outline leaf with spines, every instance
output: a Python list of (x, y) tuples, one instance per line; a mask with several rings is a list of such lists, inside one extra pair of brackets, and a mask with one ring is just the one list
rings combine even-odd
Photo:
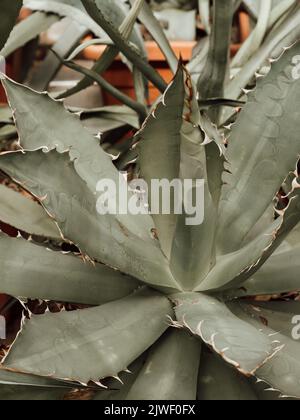
[(54, 222), (40, 205), (30, 197), (25, 197), (21, 192), (17, 192), (3, 185), (0, 185), (0, 220), (5, 223), (21, 231), (31, 235), (60, 240), (62, 239), (59, 230)]
[(116, 270), (98, 263), (84, 262), (82, 258), (48, 250), (41, 246), (35, 245), (20, 238), (14, 239), (0, 235), (0, 261), (1, 267), (0, 292), (18, 298), (24, 298), (50, 300), (61, 302), (95, 305), (103, 304), (129, 295), (141, 285), (138, 281), (122, 274)]
[[(248, 323), (256, 328), (259, 328), (262, 334), (277, 341), (277, 345), (282, 349), (256, 372), (256, 376), (270, 386), (275, 391), (279, 391), (282, 396), (300, 398), (300, 383), (299, 378), (300, 372), (299, 353), (300, 347), (298, 342), (291, 337), (290, 330), (293, 326), (290, 321), (299, 313), (299, 302), (288, 302), (268, 303), (262, 306), (256, 302), (251, 305), (234, 302), (230, 304), (231, 310), (238, 316)], [(288, 322), (284, 322), (283, 330), (281, 321), (288, 318)], [(269, 307), (271, 311), (265, 310)], [(280, 326), (281, 330), (276, 329)]]
[[(224, 172), (222, 192), (219, 211), (220, 216), (218, 232), (218, 246), (219, 254), (226, 254), (238, 250), (244, 238), (269, 206), (290, 171), (294, 171), (300, 153), (299, 138), (300, 111), (298, 105), (298, 97), (300, 89), (300, 80), (293, 77), (294, 68), (293, 59), (299, 52), (299, 42), (284, 52), (280, 59), (272, 64), (271, 70), (267, 76), (258, 80), (256, 89), (249, 95), (247, 104), (243, 108), (236, 123), (232, 129), (226, 158), (228, 162), (224, 165), (228, 172)], [(259, 199), (252, 201), (258, 195)]]
[(195, 335), (199, 337), (226, 361), (247, 376), (255, 375), (256, 371), (272, 357), (276, 351), (276, 347), (272, 340), (260, 333), (260, 331), (249, 325), (234, 315), (225, 304), (215, 298), (207, 295), (194, 293), (187, 293), (173, 296), (173, 299), (176, 304), (175, 311), (177, 321), (174, 321), (174, 327), (185, 328)]
[[(33, 316), (30, 321), (26, 321), (17, 339), (4, 362), (5, 367), (33, 374), (87, 383), (91, 381), (97, 382), (103, 378), (116, 376), (123, 371), (158, 339), (168, 327), (166, 315), (172, 315), (172, 308), (167, 298), (153, 291), (143, 289), (138, 292), (126, 298), (99, 307), (70, 312), (62, 312), (58, 314), (49, 313), (39, 316)], [(88, 358), (89, 363), (85, 363)]]

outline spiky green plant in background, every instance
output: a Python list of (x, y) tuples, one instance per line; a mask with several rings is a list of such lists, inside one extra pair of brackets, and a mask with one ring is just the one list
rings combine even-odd
[[(109, 43), (105, 53), (92, 70), (83, 69), (68, 60), (66, 64), (86, 74), (78, 87), (60, 97), (64, 97), (89, 85), (93, 79), (105, 85), (100, 75), (120, 50), (137, 71), (139, 81), (151, 80), (164, 94), (133, 139), (135, 147), (127, 151), (123, 159), (132, 159), (132, 152), (137, 154), (139, 175), (149, 183), (154, 178), (205, 179), (205, 222), (199, 226), (185, 226), (185, 216), (112, 215), (100, 216), (96, 209), (98, 180), (109, 178), (118, 184), (119, 174), (109, 155), (99, 145), (99, 140), (86, 131), (79, 119), (47, 94), (38, 92), (5, 77), (3, 81), (11, 107), (22, 151), (1, 154), (0, 169), (34, 196), (44, 207), (2, 187), (1, 214), (5, 221), (32, 235), (68, 240), (80, 249), (82, 258), (51, 251), (21, 238), (0, 237), (1, 261), (0, 291), (20, 299), (31, 298), (84, 304), (92, 307), (71, 312), (47, 313), (23, 320), (22, 327), (0, 370), (0, 399), (60, 399), (71, 389), (90, 385), (95, 399), (151, 399), (155, 400), (268, 399), (280, 395), (300, 398), (300, 373), (299, 344), (292, 336), (294, 315), (300, 315), (300, 303), (295, 301), (260, 302), (252, 296), (279, 295), (300, 289), (298, 270), (300, 203), (297, 165), (300, 149), (299, 135), (300, 123), (298, 58), (300, 49), (295, 28), (299, 30), (300, 8), (288, 0), (281, 9), (269, 7), (269, 18), (264, 26), (259, 20), (251, 39), (261, 47), (249, 57), (247, 48), (241, 50), (232, 69), (233, 79), (227, 83), (230, 30), (235, 2), (230, 0), (214, 1), (214, 20), (207, 60), (201, 51), (187, 67), (179, 63), (173, 82), (168, 87), (133, 44), (128, 41), (133, 25), (117, 29), (108, 19), (108, 2), (99, 0), (61, 1), (59, 10), (55, 1), (28, 1), (34, 10), (55, 12), (82, 19), (99, 34), (103, 28), (114, 44)], [(283, 184), (289, 201), (285, 209), (277, 199), (275, 218), (274, 198)], [(143, 19), (150, 14), (143, 1), (132, 2), (135, 12)], [(162, 48), (174, 69), (174, 56), (165, 38), (159, 31)], [(133, 103), (141, 121), (146, 110), (145, 104), (139, 99)], [(263, 67), (269, 56), (278, 57), (267, 70)], [(224, 105), (243, 106), (241, 113), (230, 111)], [(240, 89), (255, 86), (246, 98)], [(263, 68), (264, 76), (252, 77)], [(274, 392), (269, 394), (264, 391), (270, 386)], [(282, 46), (293, 45), (282, 53)], [(13, 41), (19, 28), (10, 37)]]

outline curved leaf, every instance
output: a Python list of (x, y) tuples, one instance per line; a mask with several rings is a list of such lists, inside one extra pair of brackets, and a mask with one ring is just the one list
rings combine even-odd
[(135, 233), (113, 215), (100, 215), (97, 210), (97, 196), (88, 189), (86, 183), (79, 177), (74, 168), (74, 164), (70, 160), (68, 153), (60, 154), (55, 151), (48, 152), (36, 151), (37, 152), (17, 153), (6, 154), (0, 157), (0, 168), (29, 190), (34, 195), (41, 198), (43, 206), (56, 221), (64, 236), (74, 243), (88, 255), (103, 263), (116, 268), (123, 272), (146, 282), (155, 283), (160, 286), (178, 290), (177, 284), (171, 275), (167, 262), (162, 253), (156, 240), (151, 237), (151, 225), (149, 226), (148, 237), (142, 238), (142, 232)]
[(266, 0), (262, 2), (261, 1), (257, 24), (253, 31), (251, 35), (244, 43), (234, 58), (232, 64), (233, 67), (242, 67), (248, 60), (256, 51), (260, 46), (262, 42), (267, 31), (271, 13), (272, 7), (272, 0)]
[(211, 30), (210, 17), (210, 1), (208, 0), (198, 0), (199, 9), (201, 21), (207, 33), (210, 34)]
[[(300, 79), (293, 77), (295, 66), (293, 59), (299, 52), (299, 42), (286, 51), (278, 61), (272, 65), (272, 69), (266, 77), (259, 80), (257, 87), (249, 96), (248, 102), (243, 108), (236, 123), (233, 127), (229, 142), (226, 169), (231, 173), (224, 173), (223, 178), (224, 184), (220, 204), (220, 215), (218, 239), (219, 254), (225, 254), (237, 250), (244, 238), (269, 206), (289, 172), (294, 171), (300, 150), (298, 134), (300, 121), (297, 103), (300, 86)], [(259, 195), (259, 200), (253, 201), (253, 197)]]
[(0, 52), (2, 56), (6, 57), (45, 31), (51, 26), (59, 20), (58, 16), (51, 14), (47, 14), (43, 12), (37, 12), (32, 14), (27, 18), (18, 23), (14, 28), (11, 33), (4, 48)]
[(279, 213), (282, 214), (261, 234), (255, 239), (240, 250), (223, 256), (218, 258), (218, 262), (215, 268), (210, 273), (197, 290), (206, 291), (211, 290), (215, 290), (219, 288), (229, 289), (236, 288), (242, 285), (257, 272), (283, 243), (293, 229), (298, 225), (300, 218), (300, 186), (296, 183), (294, 189), (289, 196), (290, 201), (287, 207)]
[[(150, 6), (144, 1), (140, 12), (138, 18), (148, 31), (156, 42), (163, 53), (170, 67), (175, 75), (178, 65), (178, 61), (176, 55), (173, 50), (159, 22), (154, 15), (152, 11)], [(129, 0), (132, 6), (136, 0)]]
[(60, 400), (70, 391), (75, 387), (79, 387), (79, 385), (74, 383), (70, 383), (29, 375), (7, 371), (0, 367), (0, 401), (5, 401), (9, 400), (13, 401), (40, 400)]
[(167, 328), (166, 316), (172, 313), (171, 305), (165, 297), (154, 292), (143, 290), (127, 298), (95, 308), (56, 314), (48, 314), (40, 316), (34, 316), (30, 321), (26, 322), (16, 341), (5, 360), (3, 365), (7, 368), (17, 369), (24, 372), (87, 383), (91, 380), (97, 382), (106, 377), (116, 376), (120, 372), (127, 369), (129, 365), (160, 337)]
[[(183, 77), (183, 69), (180, 67), (173, 82), (167, 91), (163, 99), (145, 122), (141, 130), (138, 135), (140, 141), (138, 146), (139, 150), (139, 158), (141, 169), (141, 176), (147, 183), (151, 192), (151, 183), (153, 179), (161, 180), (166, 179), (171, 182), (179, 177), (180, 161), (180, 151), (181, 137), (180, 132), (182, 124), (183, 107), (184, 103), (185, 93)], [(171, 210), (171, 214), (162, 214), (161, 209), (159, 214), (153, 214), (153, 218), (158, 231), (158, 235), (162, 249), (167, 257), (170, 257), (172, 242), (176, 224), (177, 216), (174, 212), (174, 205)], [(151, 202), (151, 195), (148, 200)]]
[(87, 33), (88, 31), (86, 27), (75, 22), (70, 21), (66, 29), (60, 38), (52, 47), (52, 51), (49, 51), (47, 55), (39, 65), (33, 68), (28, 78), (27, 85), (38, 91), (45, 91), (48, 87), (49, 84), (61, 67), (61, 61), (51, 52), (53, 51), (61, 57), (66, 57), (78, 43)]
[(139, 282), (112, 269), (100, 264), (93, 265), (89, 262), (84, 263), (81, 258), (70, 255), (64, 255), (59, 252), (53, 252), (42, 247), (32, 244), (21, 239), (14, 239), (4, 236), (0, 236), (0, 259), (1, 267), (0, 292), (14, 297), (49, 300), (94, 305), (103, 304), (127, 296), (139, 287)]
[[(90, 134), (84, 129), (77, 116), (69, 113), (60, 102), (55, 101), (49, 97), (46, 93), (40, 94), (24, 86), (18, 84), (8, 79), (1, 80), (5, 88), (11, 108), (15, 111), (14, 116), (19, 134), (21, 147), (27, 150), (34, 150), (38, 149), (51, 150), (55, 149), (60, 153), (64, 152), (68, 150), (72, 161), (78, 174), (86, 183), (91, 192), (95, 194), (98, 182), (103, 178), (114, 180), (116, 185), (119, 185), (119, 173), (113, 165), (110, 158), (99, 146), (99, 142)], [(131, 219), (130, 228), (139, 235), (144, 235), (144, 240), (149, 240), (149, 234), (147, 227), (151, 228), (152, 221), (150, 217), (141, 215), (133, 217), (119, 215), (120, 221), (125, 224)]]
[[(179, 290), (178, 284), (172, 277), (165, 258), (159, 247), (159, 243), (152, 237), (153, 221), (149, 215), (141, 215), (121, 214), (100, 216), (97, 211), (97, 198), (96, 191), (98, 182), (103, 179), (113, 181), (117, 188), (124, 182), (108, 155), (99, 146), (98, 141), (83, 128), (77, 116), (68, 113), (61, 103), (54, 101), (46, 94), (41, 94), (8, 80), (3, 80), (11, 106), (15, 111), (21, 147), (31, 150), (43, 149), (48, 151), (55, 149), (64, 155), (55, 159), (56, 153), (48, 154), (40, 153), (28, 154), (26, 159), (14, 154), (2, 156), (1, 161), (2, 169), (22, 182), (27, 178), (31, 187), (24, 186), (38, 197), (47, 197), (43, 204), (57, 221), (65, 237), (73, 241), (91, 256), (108, 265), (118, 268), (122, 271), (135, 277), (151, 278), (151, 282), (166, 284)], [(89, 237), (84, 231), (84, 226), (88, 226)], [(82, 222), (78, 226), (78, 216)], [(28, 162), (32, 162), (32, 166), (28, 167)], [(14, 160), (15, 164), (7, 163)], [(147, 270), (150, 263), (151, 270)], [(134, 273), (127, 273), (128, 269)]]
[[(194, 182), (207, 179), (205, 150), (202, 144), (203, 140), (200, 128), (200, 116), (196, 100), (196, 94), (189, 74), (184, 66), (179, 66), (178, 72), (166, 92), (163, 99), (147, 119), (138, 135), (139, 141), (138, 147), (141, 175), (146, 181), (150, 190), (153, 179), (162, 180), (167, 180), (171, 183), (175, 180), (193, 180)], [(153, 215), (162, 249), (167, 257), (171, 259), (171, 270), (175, 278), (186, 288), (192, 287), (200, 274), (205, 276), (213, 262), (214, 221), (215, 210), (206, 184), (205, 187), (205, 198), (207, 223), (187, 226), (186, 221), (187, 213), (177, 214), (174, 202), (178, 203), (178, 198), (171, 188), (171, 199), (170, 214), (162, 214), (162, 208), (159, 213)], [(149, 201), (152, 205), (152, 196)], [(193, 252), (190, 252), (192, 246)]]
[(130, 125), (134, 128), (139, 130), (140, 126), (137, 114), (131, 109), (123, 105), (114, 105), (110, 106), (106, 106), (97, 108), (87, 109), (78, 108), (76, 109), (70, 109), (75, 112), (79, 112), (82, 120), (86, 118), (93, 117), (93, 116), (98, 117), (102, 117), (106, 119), (121, 122), (125, 125), (126, 124)]
[(198, 400), (205, 401), (253, 401), (257, 400), (256, 394), (251, 386), (250, 381), (234, 369), (223, 362), (223, 360), (207, 349), (203, 349), (200, 365), (198, 387)]
[(196, 398), (198, 371), (201, 349), (201, 343), (183, 331), (170, 330), (154, 345), (141, 371), (138, 375), (126, 398), (128, 400), (182, 400), (195, 400)]
[[(258, 72), (264, 64), (267, 59), (271, 57), (273, 51), (278, 48), (283, 49), (284, 47), (288, 47), (299, 38), (300, 33), (299, 28), (300, 8), (277, 28), (272, 37), (264, 42), (262, 46), (245, 65), (235, 78), (225, 87), (225, 97), (233, 99), (238, 99), (242, 95), (242, 91), (248, 84), (254, 76), (256, 72)], [(289, 34), (293, 34), (294, 41), (287, 41), (286, 38)], [(222, 122), (226, 121), (228, 118), (223, 118)]]
[(236, 280), (236, 279), (243, 275), (247, 275), (250, 269), (257, 266), (258, 263), (264, 254), (270, 247), (274, 240), (274, 236), (280, 227), (281, 223), (281, 219), (278, 219), (272, 224), (266, 230), (244, 247), (237, 251), (218, 258), (215, 266), (197, 288), (198, 291), (202, 291), (217, 290), (225, 287), (228, 288), (234, 287), (237, 282), (239, 286), (241, 282)]
[(85, 12), (80, 1), (74, 0), (24, 0), (24, 6), (32, 10), (58, 14), (60, 16), (68, 17), (87, 28), (97, 36), (101, 38), (105, 36), (105, 33), (101, 27), (94, 22)]
[(269, 338), (260, 333), (260, 331), (249, 325), (237, 317), (229, 310), (225, 304), (212, 297), (203, 294), (193, 293), (187, 293), (172, 297), (176, 303), (175, 311), (177, 320), (174, 325), (180, 328), (186, 328), (213, 348), (215, 352), (222, 356), (224, 360), (235, 367), (242, 373), (247, 376), (254, 375), (257, 370), (274, 354), (275, 347)]
[[(232, 27), (232, 23), (234, 11), (234, 0), (224, 0), (221, 2), (214, 0), (213, 3), (213, 24), (210, 39), (210, 45), (206, 63), (197, 83), (198, 92), (201, 99), (209, 99), (219, 97), (223, 97), (224, 91), (224, 84), (227, 74), (229, 59), (229, 53)], [(210, 110), (209, 115), (214, 123), (218, 123), (220, 111), (220, 108), (217, 108)]]
[[(300, 347), (298, 342), (292, 339), (292, 337), (282, 334), (281, 331), (276, 330), (277, 322), (279, 314), (277, 311), (276, 317), (269, 316), (266, 318), (264, 317), (265, 313), (261, 310), (253, 310), (253, 306), (242, 304), (234, 303), (229, 306), (235, 313), (247, 322), (257, 328), (267, 337), (271, 337), (276, 340), (279, 347), (282, 346), (282, 349), (262, 367), (256, 373), (257, 377), (273, 387), (274, 390), (278, 390), (283, 396), (300, 398), (300, 370), (299, 353)], [(283, 312), (289, 311), (290, 303), (283, 303)], [(292, 305), (291, 312), (296, 308)], [(297, 310), (299, 312), (299, 303)], [(288, 329), (291, 326), (286, 325)], [(275, 319), (276, 323), (272, 323)]]
[(255, 275), (244, 283), (242, 288), (231, 292), (231, 295), (238, 296), (272, 295), (286, 293), (294, 291), (300, 291), (300, 280), (299, 276), (300, 264), (299, 258), (300, 254), (300, 247), (298, 244), (297, 248), (272, 256), (269, 260)]
[(0, 52), (5, 44), (15, 24), (22, 6), (22, 0), (17, 0), (13, 1), (7, 0), (2, 0), (1, 5), (1, 13), (0, 36)]
[(87, 12), (105, 31), (115, 44), (118, 45), (119, 50), (123, 53), (125, 57), (137, 67), (142, 73), (146, 77), (163, 93), (167, 86), (165, 82), (155, 69), (149, 65), (149, 63), (145, 60), (144, 56), (139, 53), (121, 34), (118, 28), (110, 21), (105, 17), (101, 9), (99, 9), (95, 0), (81, 0)]
[[(91, 70), (99, 74), (101, 74), (108, 69), (115, 59), (120, 52), (117, 46), (113, 44), (104, 50), (103, 54), (99, 58), (93, 66)], [(119, 26), (120, 33), (126, 40), (130, 39), (130, 38), (138, 13), (143, 2), (143, 1), (136, 2), (130, 11)], [(88, 87), (92, 84), (92, 80), (85, 76), (84, 78), (77, 83), (77, 85), (70, 89), (69, 89), (58, 96), (58, 100), (59, 99), (65, 98), (75, 94)], [(131, 40), (135, 45), (139, 45), (138, 39), (131, 39)], [(143, 48), (141, 47), (141, 51), (143, 52)]]
[(39, 236), (61, 240), (61, 236), (57, 227), (54, 222), (47, 214), (43, 208), (35, 201), (3, 185), (0, 185), (0, 220), (5, 223), (19, 230), (32, 235)]
[[(184, 211), (178, 217), (172, 245), (171, 262), (171, 270), (175, 277), (183, 284), (184, 290), (191, 290), (206, 276), (215, 263), (215, 251), (214, 246), (216, 223), (216, 209), (213, 202), (213, 198), (209, 190), (209, 182), (207, 172), (207, 156), (203, 141), (202, 124), (202, 119), (199, 110), (196, 98), (196, 90), (193, 85), (190, 75), (184, 67), (185, 97), (183, 112), (183, 121), (180, 133), (181, 137), (180, 150), (180, 166), (179, 177), (182, 181), (189, 180), (193, 180), (194, 184), (192, 188), (194, 188), (192, 201), (194, 200), (196, 188), (195, 184), (201, 180), (204, 182), (204, 198), (197, 196), (197, 213), (199, 213), (199, 204), (202, 204), (200, 200), (203, 199), (204, 220), (202, 224), (200, 219), (193, 225), (188, 225), (186, 210), (184, 201)], [(195, 213), (195, 218), (200, 215)]]
[(71, 69), (83, 74), (91, 79), (97, 83), (101, 88), (105, 90), (110, 94), (116, 99), (136, 112), (140, 115), (140, 120), (143, 122), (147, 115), (147, 111), (146, 107), (142, 103), (138, 102), (122, 92), (122, 91), (116, 88), (111, 84), (103, 77), (94, 71), (80, 65), (73, 61), (62, 60), (61, 63)]
[(133, 384), (142, 368), (146, 358), (148, 352), (146, 352), (132, 363), (129, 367), (128, 371), (122, 372), (120, 373), (118, 378), (113, 378), (109, 379), (106, 383), (108, 390), (103, 390), (95, 394), (93, 400), (99, 400), (104, 401), (117, 400), (121, 401), (125, 400)]

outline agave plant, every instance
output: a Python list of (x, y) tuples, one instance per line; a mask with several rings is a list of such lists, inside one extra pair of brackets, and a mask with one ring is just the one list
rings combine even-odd
[[(122, 51), (144, 77), (148, 78), (162, 90), (163, 96), (148, 116), (133, 140), (140, 177), (150, 184), (152, 179), (203, 179), (205, 183), (205, 216), (203, 225), (190, 226), (185, 224), (186, 215), (111, 214), (101, 215), (97, 212), (97, 183), (106, 178), (120, 185), (119, 173), (110, 156), (99, 145), (99, 140), (85, 129), (77, 115), (67, 110), (61, 102), (3, 76), (2, 83), (6, 91), (19, 138), (20, 150), (0, 155), (0, 170), (35, 198), (35, 202), (2, 187), (1, 219), (30, 235), (72, 242), (80, 251), (80, 256), (51, 251), (21, 237), (0, 236), (1, 262), (0, 292), (19, 298), (26, 308), (26, 298), (82, 304), (89, 307), (75, 311), (34, 315), (27, 310), (17, 337), (2, 362), (0, 373), (0, 399), (60, 399), (72, 389), (87, 388), (95, 399), (154, 400), (268, 399), (267, 387), (273, 391), (270, 398), (281, 396), (300, 398), (300, 376), (299, 345), (293, 333), (295, 316), (299, 315), (300, 302), (265, 298), (299, 291), (298, 269), (300, 204), (297, 164), (300, 150), (299, 135), (299, 41), (286, 49), (272, 65), (265, 76), (258, 75), (255, 88), (244, 97), (237, 87), (249, 87), (256, 72), (288, 33), (286, 26), (276, 28), (277, 40), (266, 41), (259, 53), (254, 54), (228, 86), (226, 79), (233, 1), (214, 2), (215, 18), (208, 56), (196, 88), (191, 72), (195, 62), (186, 67), (180, 61), (172, 83), (168, 87), (124, 36), (106, 18), (98, 0), (81, 0), (88, 18), (105, 30), (115, 44), (108, 46), (107, 55)], [(284, 184), (288, 201), (285, 207), (275, 197)], [(86, 77), (80, 85), (89, 83), (91, 77), (104, 84), (93, 70), (84, 70)], [(298, 8), (285, 18), (290, 30), (300, 12)], [(243, 106), (240, 113), (224, 110), (223, 105)], [(234, 124), (224, 129), (223, 123), (233, 119)], [(241, 52), (238, 60), (246, 59)], [(139, 105), (139, 120), (143, 113)]]

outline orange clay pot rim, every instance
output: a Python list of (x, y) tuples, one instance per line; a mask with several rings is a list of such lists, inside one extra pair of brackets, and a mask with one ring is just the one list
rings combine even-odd
[[(250, 21), (250, 16), (246, 12), (242, 11), (239, 14), (239, 21), (241, 38), (241, 42), (236, 44), (231, 44), (231, 53), (233, 54), (237, 52), (240, 48), (242, 44), (247, 38), (250, 34), (251, 30)], [(171, 46), (178, 57), (181, 55), (184, 61), (188, 61), (191, 59), (192, 55), (193, 48), (197, 45), (197, 41), (170, 41)], [(165, 61), (165, 58), (163, 54), (155, 41), (145, 41), (146, 50), (147, 52), (149, 61)], [(106, 46), (102, 45), (93, 45), (86, 48), (82, 53), (82, 57), (88, 60), (97, 60), (104, 50), (105, 50)], [(116, 60), (121, 60), (121, 56), (117, 56)]]

